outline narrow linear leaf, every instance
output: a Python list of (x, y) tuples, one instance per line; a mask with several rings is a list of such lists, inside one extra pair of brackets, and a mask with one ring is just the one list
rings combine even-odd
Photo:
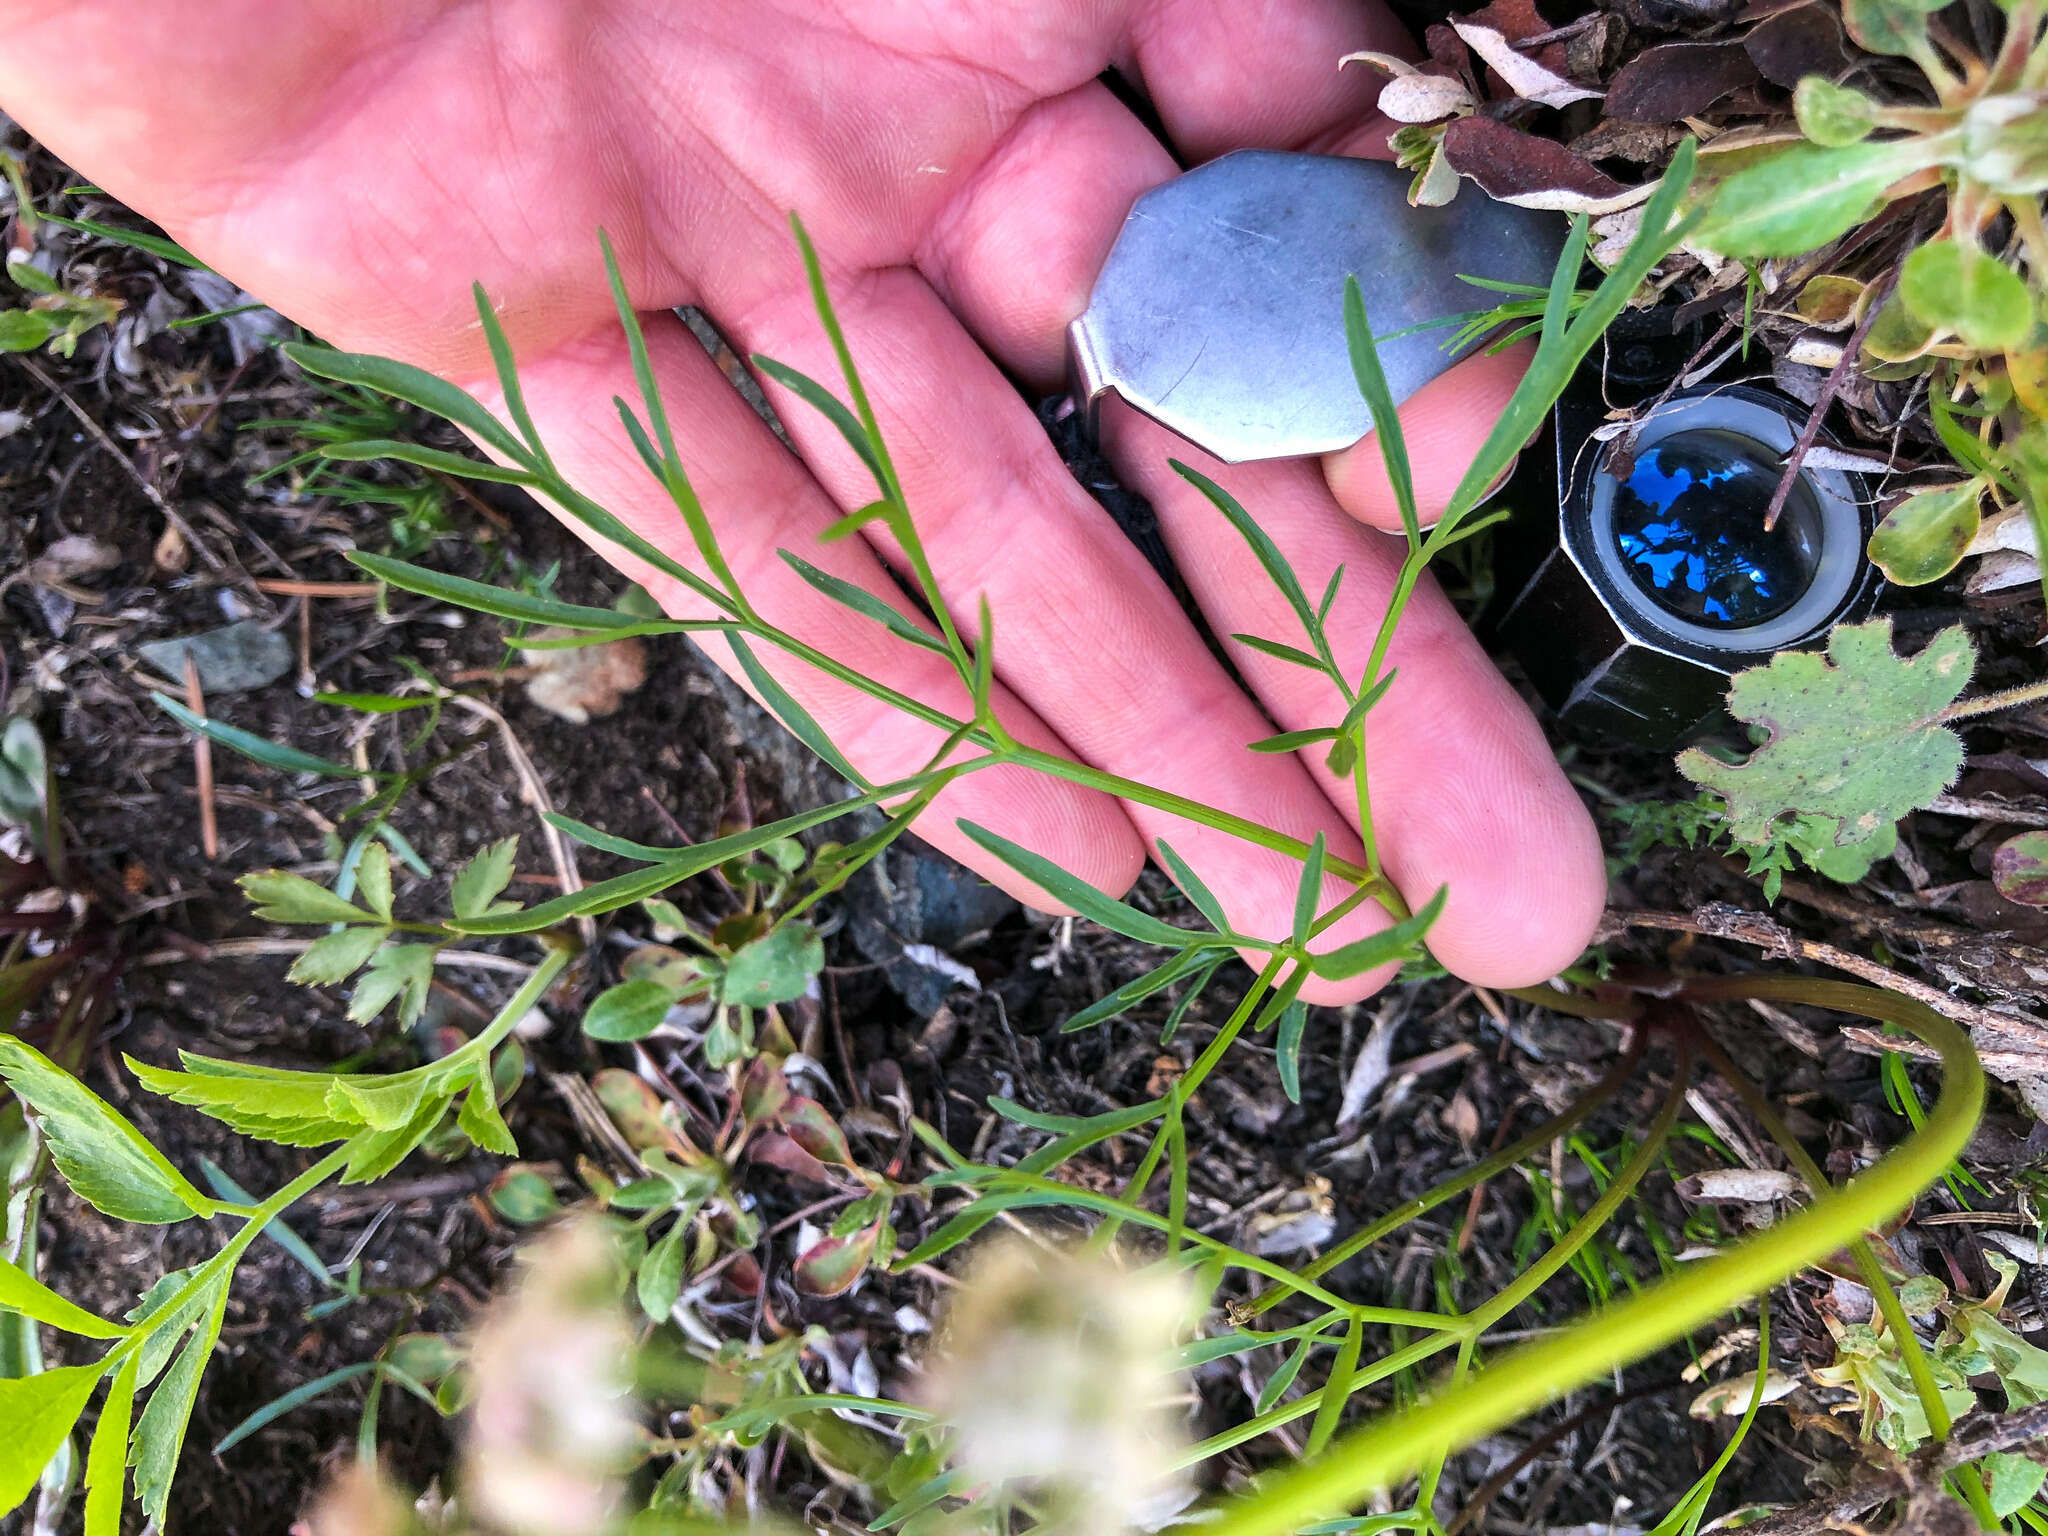
[(1440, 888), (1427, 904), (1407, 919), (1378, 932), (1324, 954), (1311, 954), (1308, 968), (1321, 978), (1340, 980), (1410, 958), (1419, 951), (1423, 938), (1442, 910), (1448, 895), (1448, 888)]
[(1120, 986), (1069, 1018), (1061, 1026), (1063, 1033), (1079, 1032), (1118, 1016), (1143, 999), (1167, 988), (1188, 975), (1205, 968), (1213, 969), (1221, 957), (1217, 952), (1195, 948), (1180, 951), (1156, 968)]
[(1275, 1037), (1276, 1066), (1283, 1091), (1290, 1102), (1296, 1104), (1301, 1103), (1300, 1052), (1307, 1019), (1307, 1006), (1297, 999), (1289, 1003), (1281, 1015)]
[(887, 476), (861, 424), (849, 408), (820, 383), (796, 369), (756, 352), (751, 358), (755, 366), (826, 418), (859, 457), (887, 498), (890, 492)]
[(249, 732), (197, 714), (161, 692), (152, 691), (151, 699), (166, 713), (183, 726), (264, 766), (288, 773), (310, 773), (330, 777), (354, 779), (367, 777), (379, 781), (389, 780), (393, 776), (387, 773), (370, 772), (273, 742)]
[(1297, 947), (1306, 947), (1312, 924), (1319, 908), (1327, 849), (1326, 836), (1319, 830), (1313, 838), (1308, 856), (1305, 860), (1296, 895), (1291, 938)]
[(1337, 728), (1322, 727), (1310, 729), (1284, 732), (1248, 743), (1247, 750), (1265, 754), (1283, 754), (1317, 743), (1336, 739), (1340, 733)]
[(295, 342), (282, 345), (284, 354), (309, 374), (368, 389), (405, 401), (447, 419), (505, 457), (530, 468), (535, 467), (531, 455), (475, 397), (425, 370), (384, 358), (347, 353), (323, 346)]
[(320, 459), (339, 462), (397, 461), (454, 477), (488, 482), (526, 486), (537, 485), (537, 478), (531, 471), (429, 447), (401, 439), (359, 439), (320, 445), (315, 451)]
[(1143, 942), (1179, 949), (1206, 942), (1204, 936), (1163, 922), (1103, 893), (1042, 856), (967, 820), (957, 822), (962, 831), (979, 845), (1036, 884), (1050, 896), (1101, 926)]
[(1318, 672), (1326, 672), (1327, 668), (1320, 658), (1296, 647), (1266, 638), (1244, 633), (1233, 633), (1232, 639), (1260, 653)]
[(1314, 638), (1320, 631), (1297, 576), (1275, 542), (1232, 495), (1207, 476), (1178, 460), (1169, 460), (1169, 466), (1202, 493), (1232, 524), (1246, 541), (1276, 587), (1281, 591), (1301, 622), (1305, 633)]
[(1229, 933), (1231, 929), (1225, 908), (1201, 877), (1163, 837), (1155, 842), (1161, 862), (1176, 884), (1218, 933)]
[(1347, 275), (1344, 292), (1344, 321), (1350, 358), (1357, 385), (1369, 408), (1382, 457), (1410, 548), (1419, 548), (1422, 538), (1410, 465), (1403, 431), (1370, 327), (1359, 281), (1355, 275)]
[(1308, 1456), (1319, 1455), (1328, 1446), (1351, 1394), (1363, 1345), (1364, 1324), (1355, 1317), (1340, 1344), (1313, 1421), (1304, 1454)]
[(84, 1477), (85, 1487), (84, 1536), (120, 1536), (127, 1456), (137, 1382), (139, 1356), (131, 1355), (116, 1375), (105, 1398), (90, 1443)]
[(371, 1360), (340, 1367), (283, 1394), (260, 1407), (231, 1429), (212, 1449), (216, 1457), (230, 1450), (271, 1423), (299, 1407), (352, 1380), (378, 1372), (382, 1367), (380, 1362)]
[(824, 595), (883, 626), (906, 642), (943, 655), (948, 653), (944, 642), (918, 625), (911, 617), (868, 590), (822, 570), (786, 549), (778, 549), (777, 554), (806, 582)]
[(762, 697), (767, 706), (811, 751), (848, 781), (863, 789), (871, 787), (868, 780), (847, 761), (816, 721), (755, 657), (745, 641), (736, 634), (729, 637), (729, 642), (749, 680)]
[(630, 615), (611, 609), (568, 603), (433, 571), (391, 557), (353, 550), (346, 555), (350, 562), (393, 587), (455, 606), (521, 622), (593, 631), (625, 629), (638, 622)]
[(206, 264), (174, 241), (150, 232), (126, 229), (99, 221), (38, 212), (35, 216), (39, 220), (137, 250), (191, 270), (211, 271)]
[(83, 1084), (19, 1038), (0, 1036), (0, 1075), (37, 1121), (57, 1168), (78, 1195), (106, 1215), (138, 1224), (166, 1224), (213, 1212), (215, 1203), (202, 1194), (128, 1121)]

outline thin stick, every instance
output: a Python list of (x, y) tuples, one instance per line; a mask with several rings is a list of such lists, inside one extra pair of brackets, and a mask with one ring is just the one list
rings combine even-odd
[(378, 584), (371, 582), (316, 581), (292, 580), (277, 578), (257, 578), (253, 584), (264, 593), (286, 596), (373, 599), (377, 593)]
[(1823, 419), (1848, 375), (1890, 291), (1888, 284), (1886, 290), (1874, 297), (1845, 344), (1841, 355), (1823, 380), (1808, 418), (1788, 458), (1767, 510), (1763, 526), (1766, 534), (1774, 530), (1806, 457), (1817, 439)]
[(1968, 1028), (1983, 1029), (2048, 1050), (2048, 1025), (2029, 1016), (1997, 1012), (1956, 998), (1929, 985), (1837, 947), (1800, 937), (1770, 917), (1728, 904), (1715, 903), (1684, 913), (1609, 909), (1600, 930), (1610, 939), (1622, 930), (1632, 928), (1662, 929), (1752, 944), (1786, 958), (1800, 958), (1824, 964), (1911, 999)]
[[(447, 702), (495, 725), (522, 790), (522, 796), (540, 819), (541, 834), (564, 894), (579, 892), (584, 888), (570, 845), (560, 832), (545, 818), (555, 809), (531, 760), (503, 715), (485, 701), (459, 694), (449, 696)], [(595, 921), (587, 916), (578, 919), (579, 931), (586, 947), (595, 944)]]
[(156, 484), (139, 469), (98, 422), (64, 390), (62, 386), (29, 357), (18, 354), (15, 360), (50, 393), (62, 402), (99, 446), (118, 462), (156, 508), (185, 538), (209, 569), (217, 573), (225, 572), (227, 566), (197, 535), (196, 530), (170, 502)]
[[(200, 814), (202, 845), (205, 856), (210, 862), (219, 859), (219, 845), (211, 740), (204, 732), (196, 732), (193, 742), (196, 788)], [(184, 690), (186, 706), (201, 720), (206, 719), (206, 707), (196, 664), (188, 650), (184, 660)]]

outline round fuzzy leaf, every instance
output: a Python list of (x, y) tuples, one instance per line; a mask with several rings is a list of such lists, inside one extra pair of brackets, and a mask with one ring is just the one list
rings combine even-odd
[(1856, 143), (1867, 137), (1875, 127), (1876, 103), (1856, 90), (1835, 84), (1822, 76), (1812, 74), (1799, 81), (1794, 98), (1794, 110), (1801, 131), (1814, 143), (1834, 147)]
[(647, 944), (630, 952), (621, 963), (622, 974), (628, 979), (649, 981), (665, 987), (678, 997), (703, 988), (707, 985), (704, 962), (696, 956), (688, 955), (666, 944)]
[(489, 1203), (499, 1216), (516, 1225), (530, 1225), (545, 1220), (560, 1210), (559, 1201), (547, 1178), (532, 1167), (515, 1165), (502, 1171), (488, 1188)]
[(1975, 538), (1981, 522), (1979, 505), (1982, 483), (1974, 480), (1957, 485), (1924, 491), (1911, 496), (1892, 509), (1873, 532), (1868, 548), (1869, 558), (1896, 584), (1915, 587), (1938, 579), (1954, 569)]
[(801, 997), (824, 964), (823, 944), (814, 926), (795, 919), (748, 943), (731, 958), (722, 986), (725, 1002), (754, 1008)]
[(1906, 364), (1921, 358), (1936, 339), (1936, 329), (1909, 312), (1895, 291), (1881, 307), (1865, 337), (1863, 350), (1867, 358), (1886, 364)]
[(1969, 106), (1963, 115), (1960, 169), (1994, 191), (2007, 196), (2034, 196), (2048, 190), (2048, 125), (2033, 92), (2016, 92), (1981, 97)]
[(1694, 747), (1679, 755), (1678, 766), (1692, 781), (1721, 793), (1728, 803), (1728, 830), (1741, 843), (1769, 843), (1780, 818), (1802, 814), (1829, 821), (1835, 845), (1868, 842), (1913, 810), (1927, 806), (1954, 783), (1963, 763), (1963, 743), (1940, 716), (1969, 682), (1975, 650), (1963, 626), (1953, 626), (1935, 635), (1916, 657), (1900, 657), (1893, 649), (1890, 619), (1835, 628), (1824, 654), (1782, 651), (1766, 665), (1735, 674), (1728, 698), (1729, 713), (1766, 731), (1769, 738), (1742, 764), (1728, 764)]
[(583, 1020), (584, 1032), (595, 1039), (612, 1042), (626, 1042), (642, 1039), (658, 1028), (678, 995), (674, 989), (651, 980), (634, 979), (622, 982), (601, 993), (593, 1002)]
[(2028, 831), (2008, 839), (1998, 847), (1993, 856), (1992, 877), (1998, 892), (2008, 900), (2028, 906), (2048, 907), (2048, 831)]
[(454, 1339), (444, 1334), (417, 1332), (398, 1337), (385, 1351), (383, 1359), (415, 1380), (431, 1386), (446, 1378), (462, 1364), (465, 1358), (464, 1351)]
[(635, 1151), (642, 1151), (667, 1145), (672, 1135), (662, 1117), (662, 1101), (652, 1088), (633, 1073), (623, 1069), (607, 1068), (592, 1076), (591, 1087), (615, 1127)]
[(2033, 302), (2023, 279), (1976, 245), (1940, 239), (1919, 247), (1906, 258), (1900, 278), (1899, 297), (1913, 316), (1936, 329), (1953, 333), (1970, 346), (1986, 350), (2022, 347), (2033, 331)]

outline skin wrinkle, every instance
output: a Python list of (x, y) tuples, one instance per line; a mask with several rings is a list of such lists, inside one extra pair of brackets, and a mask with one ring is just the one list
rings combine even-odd
[[(1047, 176), (1030, 186), (990, 171), (1028, 105), (994, 82), (1064, 92), (1094, 55), (1139, 54), (1112, 9), (1015, 8), (1044, 22), (1021, 47), (988, 9), (876, 0), (826, 26), (780, 28), (777, 78), (724, 40), (761, 34), (762, 12), (720, 0), (608, 5), (588, 28), (506, 68), (493, 109), (483, 107), (484, 21), (515, 28), (524, 12), (257, 6), (99, 3), (72, 5), (38, 34), (42, 52), (77, 62), (60, 74), (0, 55), (0, 101), (84, 173), (158, 217), (243, 170), (247, 196), (211, 201), (202, 212), (234, 219), (201, 254), (324, 335), (475, 376), (482, 351), (464, 290), (475, 275), (510, 309), (542, 432), (593, 495), (682, 550), (675, 515), (630, 456), (604, 396), (632, 391), (621, 351), (588, 353), (582, 369), (564, 366), (563, 347), (603, 339), (610, 309), (589, 230), (610, 227), (641, 304), (686, 281), (716, 317), (774, 290), (801, 304), (801, 275), (777, 195), (796, 193), (835, 275), (889, 267), (924, 253), (940, 211), (977, 184), (989, 187), (946, 296), (1014, 368), (1019, 330), (1040, 324), (1034, 294), (1072, 302), (1123, 210), (1118, 138), (1044, 141)], [(1502, 825), (1467, 893), (1474, 903), (1542, 907), (1498, 943), (1524, 966), (1583, 936), (1570, 930), (1600, 872), (1582, 813), (1547, 760), (1530, 782), (1500, 782), (1528, 723), (1473, 650), (1417, 660), (1403, 680), (1439, 706), (1412, 740), (1377, 738), (1380, 767), (1413, 779), (1411, 798), (1379, 805), (1385, 835), (1424, 858), (1490, 805)], [(1337, 74), (1333, 54), (1389, 28), (1362, 0), (1277, 0), (1265, 26), (1249, 26), (1234, 0), (1178, 0), (1152, 36), (1142, 66), (1148, 88), (1186, 144), (1361, 131), (1357, 79)], [(888, 639), (875, 625), (835, 610), (773, 559), (776, 539), (803, 548), (831, 501), (736, 401), (692, 340), (670, 320), (660, 330), (674, 416), (695, 476), (734, 553), (758, 570), (769, 611), (865, 664)], [(1151, 679), (1143, 704), (1179, 753), (1178, 786), (1299, 831), (1342, 822), (1300, 760), (1248, 760), (1241, 743), (1267, 730), (1254, 705), (1219, 685), (1170, 606), (1134, 631)], [(984, 584), (1000, 575), (1061, 605), (1034, 660), (1028, 606), (999, 628), (1005, 666), (1080, 719), (1114, 711), (1095, 671), (1056, 671), (1087, 639), (1109, 637), (1150, 575), (1117, 560), (1099, 588), (1056, 564), (1086, 546), (1011, 530), (1007, 547), (935, 551)], [(1029, 423), (948, 317), (933, 333), (945, 343), (921, 375), (895, 350), (854, 342), (886, 416), (899, 367), (942, 466), (987, 514), (1013, 522), (1020, 506), (1077, 530), (1074, 501), (1027, 502), (1031, 477), (1010, 473), (1006, 497), (974, 490), (996, 439)], [(1113, 888), (1134, 869), (1138, 838), (1113, 801), (1036, 781), (1013, 800), (970, 778), (983, 819)], [(1295, 865), (1222, 839), (1199, 851), (1164, 830), (1273, 932), (1285, 927)], [(346, 101), (347, 132), (307, 144), (282, 179), (265, 160), (300, 104)], [(336, 236), (375, 207), (389, 224), (372, 239), (421, 262), (402, 292)], [(952, 23), (959, 59), (911, 72), (892, 51), (907, 32)], [(405, 134), (446, 141), (445, 181), (467, 192), (451, 204), (398, 150)], [(862, 716), (869, 750), (909, 756), (928, 734)], [(1233, 535), (1204, 504), (1186, 516), (1189, 543), (1229, 543)], [(858, 543), (831, 557), (886, 596), (888, 581)], [(1359, 538), (1317, 488), (1315, 525), (1353, 550)], [(817, 689), (823, 718), (866, 709), (837, 689)], [(709, 87), (737, 70), (760, 94), (738, 103)], [(1215, 616), (1263, 591), (1255, 575), (1236, 593), (1209, 593)], [(1038, 367), (1050, 359), (1062, 313), (1033, 340)], [(1087, 719), (1106, 738), (1140, 722)], [(1523, 720), (1501, 740), (1487, 712)], [(514, 143), (491, 126), (508, 101)], [(145, 109), (116, 119), (104, 106), (129, 100)], [(1158, 153), (1134, 123), (1127, 147)], [(0, 0), (0, 16), (21, 14), (32, 0)], [(1527, 805), (1553, 820), (1508, 824)]]

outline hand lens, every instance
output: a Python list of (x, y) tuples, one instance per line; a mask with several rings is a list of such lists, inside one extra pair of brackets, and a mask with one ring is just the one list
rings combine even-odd
[[(1505, 498), (1521, 528), (1502, 543), (1501, 591), (1507, 596), (1495, 629), (1566, 724), (1661, 749), (1679, 744), (1719, 724), (1728, 676), (1781, 650), (1822, 642), (1833, 625), (1861, 615), (1874, 602), (1880, 581), (1863, 555), (1871, 523), (1863, 477), (1835, 468), (1803, 463), (1774, 522), (1768, 510), (1806, 415), (1806, 406), (1743, 384), (1674, 391), (1628, 432), (1613, 432), (1595, 391), (1577, 391), (1557, 406), (1551, 462), (1519, 476)], [(1558, 498), (1555, 524), (1542, 501), (1553, 487)]]

